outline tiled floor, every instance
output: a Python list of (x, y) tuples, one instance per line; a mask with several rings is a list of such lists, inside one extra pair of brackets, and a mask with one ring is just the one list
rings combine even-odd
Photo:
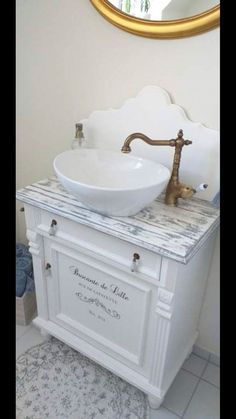
[[(150, 419), (177, 419), (181, 418), (188, 419), (220, 419), (219, 404), (220, 404), (219, 385), (219, 367), (216, 360), (212, 355), (210, 358), (199, 352), (195, 351), (184, 364), (169, 390), (160, 409), (156, 410), (151, 410), (151, 415)], [(27, 349), (41, 342), (45, 339), (33, 325), (26, 326), (16, 326), (16, 355), (17, 357)]]

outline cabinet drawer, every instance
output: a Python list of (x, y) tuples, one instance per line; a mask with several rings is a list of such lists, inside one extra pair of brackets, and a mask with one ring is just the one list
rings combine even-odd
[[(91, 256), (104, 260), (107, 263), (112, 263), (112, 265), (124, 270), (130, 272), (132, 268), (132, 263), (135, 253), (139, 255), (139, 258), (135, 264), (136, 269), (133, 273), (133, 275), (147, 276), (157, 281), (159, 281), (161, 262), (161, 256), (157, 255), (153, 252), (142, 248), (141, 247), (124, 240), (117, 237), (111, 236), (102, 232), (67, 219), (63, 217), (55, 215), (47, 211), (41, 210), (41, 221), (37, 228), (38, 232), (51, 239), (62, 243), (71, 247), (73, 247), (82, 252), (91, 252)], [(56, 220), (55, 235), (49, 235), (49, 232), (52, 220)]]

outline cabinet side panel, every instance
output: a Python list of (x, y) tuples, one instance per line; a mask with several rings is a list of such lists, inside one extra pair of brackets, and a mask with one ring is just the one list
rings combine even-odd
[(36, 232), (36, 227), (40, 224), (41, 220), (41, 210), (37, 208), (27, 204), (25, 207), (25, 217), (27, 230), (26, 232), (29, 246), (29, 250), (32, 255), (33, 263), (34, 277), (36, 293), (37, 307), (38, 316), (44, 319), (48, 319), (48, 309), (47, 290), (47, 286), (45, 276), (45, 265), (44, 252), (43, 237)]
[(165, 371), (161, 385), (162, 390), (165, 392), (169, 387), (175, 376), (191, 350), (194, 343), (198, 335), (197, 329), (199, 317), (201, 309), (203, 297), (212, 257), (215, 235), (205, 243), (205, 244), (187, 265), (179, 265), (177, 272), (175, 287), (173, 306), (173, 313), (171, 323), (168, 346), (165, 363)]

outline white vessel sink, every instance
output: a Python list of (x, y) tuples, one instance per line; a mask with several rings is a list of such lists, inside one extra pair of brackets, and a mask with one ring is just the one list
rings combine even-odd
[(56, 157), (53, 163), (54, 169), (59, 181), (69, 193), (76, 197), (79, 201), (89, 208), (104, 215), (119, 216), (127, 216), (134, 215), (147, 206), (157, 197), (161, 194), (168, 182), (170, 175), (169, 169), (162, 165), (153, 161), (125, 154), (106, 150), (96, 149), (78, 149), (63, 152)]

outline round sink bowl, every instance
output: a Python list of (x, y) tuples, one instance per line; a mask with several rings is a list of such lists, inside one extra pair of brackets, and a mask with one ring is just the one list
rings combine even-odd
[(162, 165), (153, 161), (130, 155), (101, 149), (77, 149), (63, 152), (56, 157), (53, 163), (54, 169), (59, 181), (69, 193), (76, 197), (79, 201), (89, 208), (104, 215), (117, 216), (127, 216), (134, 215), (147, 206), (157, 197), (158, 197), (167, 185), (170, 175), (169, 169)]

